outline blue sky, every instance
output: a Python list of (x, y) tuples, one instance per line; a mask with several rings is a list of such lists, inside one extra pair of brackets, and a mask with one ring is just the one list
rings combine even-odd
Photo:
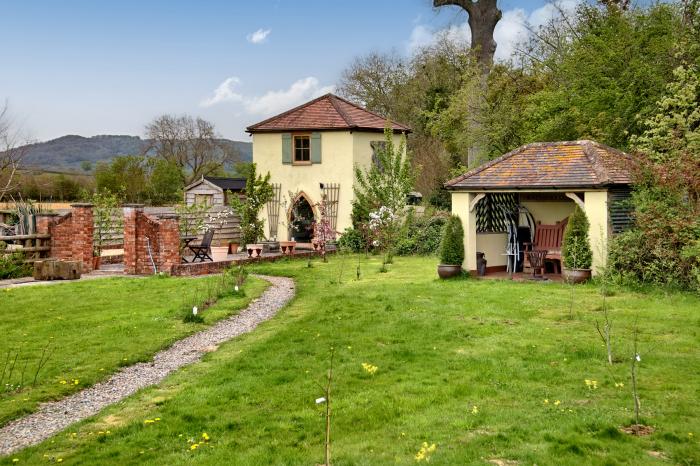
[[(176, 1), (62, 1), (0, 0), (0, 100), (7, 100), (14, 115), (32, 139), (45, 140), (65, 135), (126, 134), (143, 135), (143, 128), (152, 118), (163, 113), (190, 114), (212, 120), (222, 136), (247, 141), (246, 126), (332, 89), (343, 70), (355, 56), (372, 51), (395, 51), (404, 54), (431, 41), (440, 30), (467, 41), (466, 14), (454, 6), (433, 10), (430, 0), (358, 0)], [(523, 22), (539, 23), (552, 14), (545, 0), (499, 1), (505, 17), (496, 36), (500, 38), (498, 54), (504, 55), (524, 30)], [(563, 0), (569, 7), (579, 0)]]

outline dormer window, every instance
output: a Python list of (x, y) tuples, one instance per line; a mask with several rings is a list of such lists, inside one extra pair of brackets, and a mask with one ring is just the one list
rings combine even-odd
[(305, 164), (311, 163), (310, 154), (310, 135), (293, 135), (293, 145), (294, 163)]

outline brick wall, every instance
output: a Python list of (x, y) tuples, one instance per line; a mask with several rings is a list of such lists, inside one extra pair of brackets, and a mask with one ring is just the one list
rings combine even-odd
[(51, 245), (50, 257), (60, 259), (82, 261), (82, 273), (92, 272), (93, 242), (93, 236), (94, 230), (92, 204), (84, 203), (71, 204), (71, 212), (62, 216), (47, 214), (41, 214), (37, 216), (37, 233), (47, 233), (51, 235)]
[(142, 205), (138, 204), (124, 205), (124, 273), (129, 274), (154, 274), (154, 263), (157, 271), (171, 273), (174, 266), (180, 263), (180, 239), (177, 215), (164, 215), (159, 218), (145, 214)]

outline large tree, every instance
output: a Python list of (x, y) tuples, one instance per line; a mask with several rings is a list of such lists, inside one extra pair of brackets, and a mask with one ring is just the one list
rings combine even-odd
[(236, 150), (225, 142), (217, 135), (213, 124), (201, 118), (194, 118), (187, 116), (162, 115), (146, 126), (146, 135), (152, 142), (148, 150), (154, 150), (158, 156), (180, 168), (184, 184), (188, 184), (202, 177), (220, 171), (226, 166), (238, 161), (240, 157)]
[(7, 103), (0, 110), (0, 201), (12, 191), (16, 190), (16, 176), (21, 165), (22, 160), (28, 151), (27, 141), (22, 132), (21, 129), (11, 117), (8, 108)]
[[(488, 91), (488, 76), (491, 70), (497, 45), (494, 36), (495, 27), (502, 16), (502, 11), (498, 8), (496, 0), (434, 0), (433, 7), (441, 7), (449, 5), (459, 6), (468, 13), (468, 22), (471, 33), (471, 47), (476, 59), (479, 69), (477, 86), (473, 87), (466, 102), (466, 106), (475, 117), (469, 119), (468, 131), (472, 133), (481, 132), (480, 109), (484, 106), (483, 102)], [(473, 144), (468, 147), (468, 165), (472, 166), (482, 161), (485, 151), (484, 145), (476, 142), (478, 138), (472, 138)]]

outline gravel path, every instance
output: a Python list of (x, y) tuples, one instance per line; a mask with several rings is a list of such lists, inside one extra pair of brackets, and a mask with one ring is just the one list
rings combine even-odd
[(38, 443), (62, 430), (72, 424), (96, 414), (102, 409), (131, 395), (141, 389), (161, 382), (167, 375), (184, 366), (200, 360), (204, 353), (214, 350), (219, 344), (255, 329), (258, 324), (274, 316), (295, 294), (294, 282), (290, 278), (266, 276), (257, 276), (273, 284), (259, 298), (251, 302), (249, 306), (236, 315), (220, 321), (211, 327), (174, 343), (171, 347), (157, 353), (151, 363), (139, 363), (123, 368), (105, 381), (58, 401), (42, 404), (37, 412), (20, 419), (11, 422), (0, 430), (0, 455), (6, 455), (21, 449)]

